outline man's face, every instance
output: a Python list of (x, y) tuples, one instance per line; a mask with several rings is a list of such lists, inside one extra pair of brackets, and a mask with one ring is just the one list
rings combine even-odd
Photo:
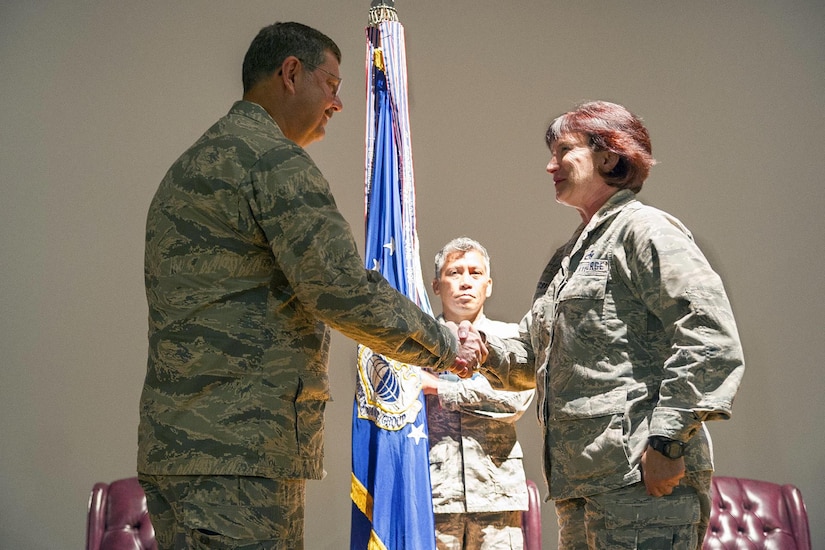
[(448, 321), (459, 322), (463, 320), (474, 321), (482, 311), (485, 300), (490, 295), (492, 288), (492, 281), (486, 268), (483, 255), (474, 249), (466, 252), (460, 251), (448, 255), (441, 270), (439, 277), (433, 280), (433, 291), (441, 299), (444, 318)]
[(297, 122), (292, 140), (304, 147), (325, 137), (325, 126), (335, 112), (339, 111), (344, 107), (337, 93), (341, 83), (339, 64), (332, 52), (327, 52), (325, 60), (321, 65), (316, 67), (302, 62), (303, 71), (298, 96), (299, 100), (294, 113)]

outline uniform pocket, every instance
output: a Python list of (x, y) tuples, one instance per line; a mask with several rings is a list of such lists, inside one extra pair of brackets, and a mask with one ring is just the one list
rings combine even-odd
[(562, 397), (556, 399), (553, 418), (558, 439), (565, 442), (563, 456), (556, 457), (554, 464), (563, 469), (568, 479), (583, 480), (627, 470), (629, 461), (626, 445), (626, 433), (627, 429), (625, 420), (626, 392), (621, 388), (601, 395), (566, 399)]
[(624, 547), (634, 541), (638, 549), (647, 549), (672, 548), (678, 550), (695, 548), (698, 541), (697, 526), (701, 515), (699, 498), (694, 489), (683, 486), (677, 487), (671, 495), (659, 498), (646, 495), (643, 482), (633, 486), (590, 497), (591, 510), (603, 515), (604, 523), (604, 530), (600, 530), (596, 535), (603, 547)]
[(559, 293), (558, 300), (561, 301), (572, 299), (603, 300), (605, 297), (605, 291), (608, 280), (608, 272), (606, 271), (588, 275), (574, 274), (567, 282), (564, 287)]
[(585, 419), (623, 413), (625, 409), (627, 400), (627, 391), (622, 387), (594, 396), (580, 396), (580, 394), (568, 395), (560, 395), (554, 402), (554, 420), (564, 421), (569, 420)]
[(279, 542), (293, 540), (303, 536), (303, 482), (295, 483), (258, 478), (248, 478), (233, 476), (218, 476), (214, 477), (201, 477), (188, 487), (186, 498), (182, 503), (183, 523), (186, 527), (187, 548), (198, 549), (204, 548), (244, 550), (279, 547)]
[(584, 352), (581, 347), (585, 346), (592, 350), (602, 349), (607, 343), (605, 332), (605, 305), (608, 292), (608, 275), (598, 276), (573, 276), (560, 291), (553, 321), (559, 326), (554, 328), (554, 348), (558, 343), (566, 352), (575, 350), (576, 356)]

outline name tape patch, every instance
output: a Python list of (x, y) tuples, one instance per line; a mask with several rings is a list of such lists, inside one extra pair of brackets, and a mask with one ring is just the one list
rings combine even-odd
[(581, 275), (590, 276), (602, 275), (608, 273), (608, 261), (596, 259), (594, 260), (586, 260), (581, 262), (577, 268), (576, 272)]

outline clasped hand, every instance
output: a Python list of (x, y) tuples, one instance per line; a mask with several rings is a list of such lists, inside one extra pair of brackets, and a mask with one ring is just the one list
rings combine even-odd
[(461, 378), (467, 378), (471, 377), (475, 369), (485, 361), (488, 355), (488, 351), (482, 337), (475, 327), (470, 322), (465, 320), (458, 325), (452, 322), (445, 323), (456, 335), (459, 341), (459, 352), (453, 365), (449, 370)]

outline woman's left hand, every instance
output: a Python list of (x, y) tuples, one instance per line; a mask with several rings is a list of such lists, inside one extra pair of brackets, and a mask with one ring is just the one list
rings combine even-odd
[(657, 497), (670, 495), (675, 487), (679, 485), (680, 481), (685, 475), (685, 467), (684, 456), (677, 459), (671, 459), (648, 446), (642, 455), (641, 462), (642, 475), (648, 494)]

